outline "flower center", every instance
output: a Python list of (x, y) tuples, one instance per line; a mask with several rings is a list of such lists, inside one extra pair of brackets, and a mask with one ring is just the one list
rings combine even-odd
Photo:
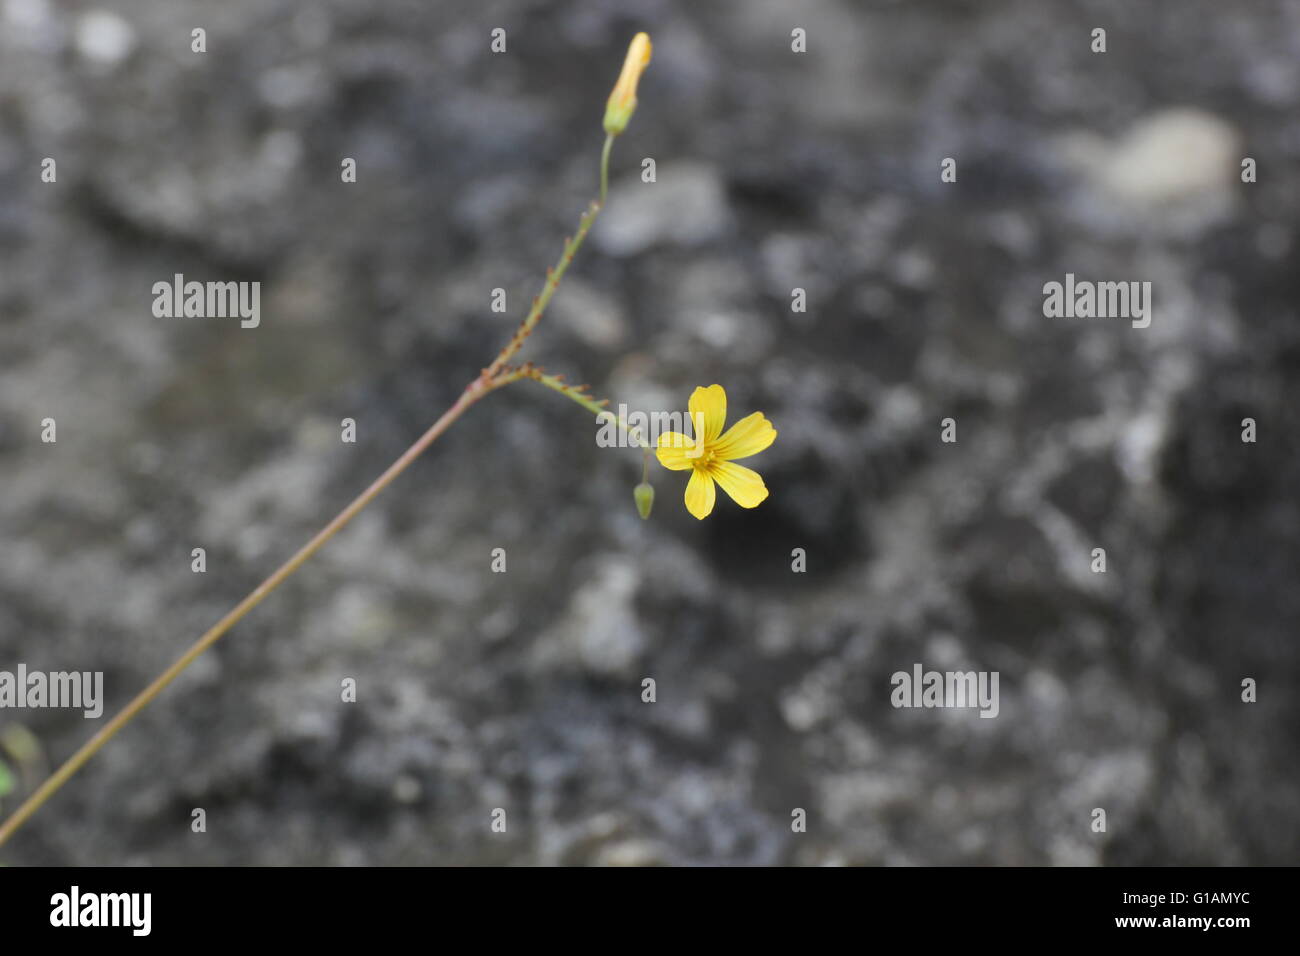
[(694, 468), (702, 470), (707, 470), (714, 461), (716, 456), (714, 450), (710, 447), (706, 446), (702, 453), (694, 460)]

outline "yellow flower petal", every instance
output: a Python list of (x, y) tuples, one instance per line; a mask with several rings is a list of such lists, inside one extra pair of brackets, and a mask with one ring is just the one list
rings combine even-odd
[(713, 509), (715, 503), (716, 491), (714, 480), (707, 473), (700, 469), (693, 470), (685, 491), (685, 504), (689, 512), (698, 519), (703, 519), (709, 515)]
[(707, 444), (712, 443), (720, 434), (725, 423), (727, 404), (725, 391), (722, 386), (715, 384), (708, 387), (697, 387), (690, 397), (688, 405), (693, 428), (698, 425), (699, 415), (703, 414), (704, 430), (703, 440)]
[[(723, 489), (736, 503), (745, 508), (754, 508), (768, 497), (769, 493), (760, 475), (751, 469), (728, 462), (714, 462), (710, 468), (709, 473)], [(690, 496), (688, 487), (688, 508)]]
[(685, 470), (692, 467), (700, 458), (695, 441), (690, 437), (678, 432), (664, 432), (659, 435), (657, 444), (656, 455), (660, 464), (670, 470)]
[(771, 445), (777, 435), (777, 431), (761, 412), (755, 412), (739, 421), (722, 435), (713, 450), (717, 458), (725, 461), (745, 458), (757, 454)]

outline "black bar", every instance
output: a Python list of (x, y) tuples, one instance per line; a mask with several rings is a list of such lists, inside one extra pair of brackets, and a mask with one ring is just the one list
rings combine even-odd
[[(927, 944), (944, 940), (1070, 941), (1102, 937), (1150, 944), (1205, 939), (1221, 946), (1279, 936), (1289, 925), (1294, 869), (1169, 868), (1165, 869), (827, 869), (778, 874), (767, 870), (688, 869), (677, 873), (647, 870), (595, 874), (577, 869), (539, 873), (526, 869), (180, 869), (0, 869), (0, 923), (6, 947), (39, 938), (43, 943), (76, 934), (81, 941), (245, 942), (282, 933), (301, 943), (339, 944), (405, 935), (428, 939), (432, 948), (440, 948), (470, 925), (491, 936), (517, 928), (536, 934), (537, 940), (587, 937), (601, 921), (625, 925), (627, 936), (659, 937), (669, 925), (702, 923), (743, 937), (747, 930), (768, 933), (773, 921), (811, 933), (848, 932), (856, 939), (885, 939), (880, 933), (902, 929), (921, 934)], [(80, 922), (118, 913), (117, 926), (51, 925), (69, 921), (75, 885)], [(144, 935), (144, 895), (128, 899), (119, 894), (148, 894), (148, 934)]]

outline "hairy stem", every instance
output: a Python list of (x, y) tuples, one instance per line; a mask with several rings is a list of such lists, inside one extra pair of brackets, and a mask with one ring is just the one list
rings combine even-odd
[(529, 312), (510, 340), (490, 366), (482, 372), (486, 379), (493, 379), (505, 368), (509, 359), (517, 353), (531, 333), (544, 312), (575, 254), (581, 247), (602, 206), (599, 201), (593, 201), (580, 218), (579, 227), (572, 238), (567, 238), (560, 258), (555, 267), (548, 269), (546, 279), (541, 293), (533, 299)]
[(602, 415), (609, 415), (624, 433), (641, 447), (643, 454), (643, 467), (642, 482), (648, 482), (651, 448), (646, 437), (640, 434), (640, 429), (628, 425), (624, 419), (607, 408), (608, 399), (596, 400), (586, 393), (587, 386), (573, 386), (566, 383), (563, 376), (547, 374), (539, 367), (528, 363), (510, 372), (517, 378), (526, 378), (537, 382), (565, 396), (600, 417)]

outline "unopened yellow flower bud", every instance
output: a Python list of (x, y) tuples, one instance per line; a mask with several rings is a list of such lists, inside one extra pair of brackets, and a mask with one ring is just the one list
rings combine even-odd
[(654, 500), (654, 489), (649, 483), (643, 482), (634, 487), (634, 497), (639, 515), (643, 520), (649, 518)]
[(651, 60), (652, 46), (648, 34), (640, 31), (631, 41), (620, 76), (608, 100), (603, 126), (606, 132), (612, 136), (622, 134), (637, 107), (637, 86), (641, 75)]

